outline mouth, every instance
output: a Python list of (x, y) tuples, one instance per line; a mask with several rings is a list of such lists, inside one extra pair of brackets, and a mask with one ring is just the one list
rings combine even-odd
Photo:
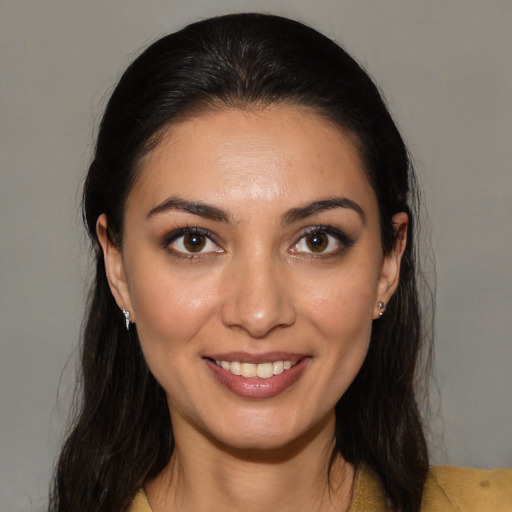
[(226, 388), (240, 397), (252, 399), (263, 399), (277, 396), (296, 383), (304, 372), (311, 357), (301, 354), (277, 353), (254, 355), (244, 353), (211, 355), (203, 358), (219, 383)]

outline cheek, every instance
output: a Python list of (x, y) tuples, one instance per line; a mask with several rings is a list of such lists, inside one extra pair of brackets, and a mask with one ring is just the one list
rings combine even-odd
[(373, 312), (376, 294), (376, 280), (375, 276), (365, 277), (364, 273), (341, 279), (332, 279), (313, 294), (312, 300), (307, 301), (304, 307), (308, 308), (305, 314), (311, 323), (313, 336), (317, 332), (326, 343), (319, 346), (319, 353), (323, 371), (326, 381), (323, 386), (329, 392), (322, 392), (323, 398), (329, 407), (333, 407), (348, 388), (358, 373), (365, 359), (368, 350), (373, 324)]
[(215, 272), (192, 275), (170, 270), (168, 265), (163, 268), (153, 267), (152, 271), (134, 268), (132, 275), (138, 276), (136, 281), (130, 283), (130, 295), (135, 314), (137, 329), (144, 353), (155, 352), (168, 356), (186, 347), (196, 334), (209, 320), (215, 312), (218, 282)]
[(306, 315), (314, 325), (316, 329), (322, 332), (326, 339), (341, 340), (345, 343), (358, 342), (363, 338), (368, 342), (373, 318), (373, 312), (377, 291), (377, 276), (360, 268), (357, 268), (350, 272), (340, 272), (339, 276), (335, 275), (325, 282), (311, 282), (309, 288), (310, 292), (302, 299), (302, 308)]

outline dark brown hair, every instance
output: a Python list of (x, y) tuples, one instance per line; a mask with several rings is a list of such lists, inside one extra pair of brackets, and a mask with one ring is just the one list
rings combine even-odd
[(123, 208), (142, 157), (156, 145), (163, 130), (176, 120), (218, 107), (251, 108), (283, 103), (309, 107), (354, 137), (379, 204), (382, 243), (385, 253), (391, 250), (396, 239), (391, 217), (399, 211), (409, 214), (408, 242), (402, 261), (400, 284), (382, 319), (374, 323), (368, 355), (358, 375), (336, 406), (336, 452), (356, 466), (364, 464), (375, 472), (394, 507), (404, 511), (419, 511), (424, 480), (428, 469), (428, 454), (414, 390), (415, 372), (422, 339), (416, 280), (416, 256), (413, 242), (416, 216), (416, 183), (407, 150), (379, 92), (367, 73), (337, 44), (304, 24), (276, 16), (257, 14), (236, 14), (200, 21), (153, 43), (126, 70), (109, 100), (100, 128), (95, 153), (84, 187), (83, 212), (96, 260), (96, 276), (92, 287), (83, 337), (80, 396), (76, 415), (56, 469), (50, 507), (52, 511), (124, 511), (143, 482), (161, 472), (173, 454), (174, 440), (164, 392), (150, 373), (142, 355), (135, 325), (126, 333), (120, 312), (110, 292), (95, 228), (99, 215), (107, 213), (109, 239), (121, 248), (123, 235)]

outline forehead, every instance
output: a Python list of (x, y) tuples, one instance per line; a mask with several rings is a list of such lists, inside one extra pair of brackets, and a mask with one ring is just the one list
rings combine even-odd
[(159, 203), (172, 194), (196, 200), (207, 200), (214, 203), (225, 202), (242, 207), (252, 204), (272, 206), (277, 203), (284, 208), (300, 203), (335, 195), (349, 196), (370, 207), (375, 198), (362, 164), (356, 144), (352, 137), (324, 118), (305, 108), (286, 106), (277, 106), (250, 112), (236, 109), (215, 110), (172, 124), (164, 133), (158, 145), (142, 161), (136, 182), (128, 200), (136, 198), (137, 203)]

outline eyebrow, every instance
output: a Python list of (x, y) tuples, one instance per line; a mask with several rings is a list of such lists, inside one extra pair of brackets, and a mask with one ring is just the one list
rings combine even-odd
[(209, 220), (226, 223), (230, 222), (230, 216), (222, 210), (214, 206), (201, 202), (190, 201), (174, 196), (172, 196), (161, 203), (150, 211), (147, 216), (148, 218), (171, 210), (178, 210), (193, 214)]
[[(221, 209), (203, 202), (186, 200), (173, 195), (149, 211), (147, 218), (172, 210), (176, 210), (186, 212), (210, 220), (227, 223), (231, 222), (231, 215)], [(283, 216), (281, 222), (284, 225), (293, 223), (318, 213), (339, 208), (344, 208), (354, 210), (365, 224), (365, 213), (358, 203), (350, 199), (343, 197), (332, 197), (315, 201), (303, 206), (288, 210)]]
[(364, 211), (359, 204), (352, 200), (344, 197), (332, 197), (327, 199), (318, 200), (301, 207), (291, 209), (283, 215), (282, 224), (290, 224), (318, 213), (339, 208), (346, 208), (355, 211), (360, 217), (364, 225), (366, 219)]

